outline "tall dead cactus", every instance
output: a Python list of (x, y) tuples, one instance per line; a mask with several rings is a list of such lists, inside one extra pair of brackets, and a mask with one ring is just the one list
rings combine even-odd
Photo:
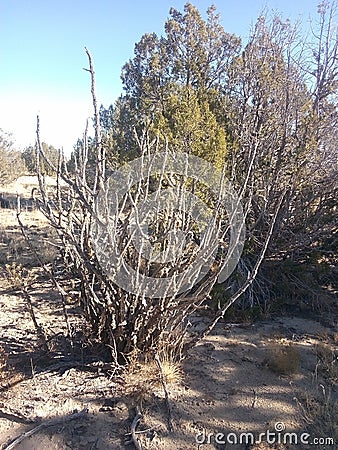
[[(90, 52), (86, 49), (88, 59), (94, 112), (95, 146), (95, 172), (90, 171), (88, 140), (86, 131), (81, 149), (75, 157), (74, 170), (69, 171), (64, 156), (60, 153), (58, 166), (54, 167), (45, 154), (41, 145), (38, 120), (36, 154), (38, 176), (41, 195), (37, 200), (38, 206), (58, 233), (64, 268), (79, 288), (82, 307), (98, 338), (109, 347), (116, 362), (124, 361), (134, 349), (155, 353), (160, 347), (180, 353), (184, 345), (193, 344), (214, 326), (217, 321), (191, 338), (189, 318), (202, 306), (226, 263), (240, 256), (235, 247), (244, 242), (231, 241), (231, 222), (244, 227), (237, 218), (240, 201), (245, 205), (240, 217), (245, 218), (250, 207), (250, 195), (244, 199), (245, 185), (237, 198), (224, 201), (224, 194), (229, 188), (222, 174), (218, 180), (217, 189), (212, 192), (205, 185), (216, 175), (205, 166), (204, 182), (190, 172), (191, 164), (187, 157), (174, 155), (165, 143), (151, 137), (148, 131), (137, 137), (140, 157), (136, 164), (132, 161), (112, 179), (107, 177), (106, 150), (101, 140), (100, 119), (95, 90), (95, 72)], [(231, 305), (247, 288), (255, 277), (268, 245), (281, 203), (278, 201), (255, 271), (227, 305)], [(51, 166), (57, 175), (57, 186), (55, 195), (48, 194), (41, 171), (41, 160)], [(176, 173), (176, 163), (182, 166), (181, 173)], [(229, 213), (230, 201), (236, 204)], [(150, 289), (147, 280), (151, 280), (154, 291)], [(243, 239), (242, 229), (236, 239)], [(225, 309), (218, 316), (223, 317)]]

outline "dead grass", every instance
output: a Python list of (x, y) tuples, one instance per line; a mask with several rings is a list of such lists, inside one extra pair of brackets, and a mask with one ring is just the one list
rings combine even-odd
[(271, 343), (268, 349), (268, 355), (264, 362), (265, 366), (274, 372), (281, 375), (288, 375), (297, 373), (300, 369), (301, 357), (300, 353), (297, 347), (291, 343), (275, 342)]
[(182, 382), (183, 376), (183, 371), (181, 365), (168, 357), (165, 357), (161, 360), (161, 364), (163, 372), (165, 382), (169, 385), (172, 384), (178, 384)]
[[(37, 262), (20, 230), (14, 210), (0, 210), (0, 264), (5, 265), (15, 263), (20, 263), (26, 266), (35, 266)], [(57, 240), (56, 232), (49, 226), (41, 212), (36, 211), (26, 212), (21, 214), (21, 219), (24, 224), (26, 233), (29, 237), (34, 248), (38, 250), (40, 256), (44, 263), (52, 263), (56, 256), (57, 250), (54, 244)]]
[(338, 382), (338, 357), (335, 352), (331, 345), (324, 343), (318, 343), (315, 347), (315, 352), (317, 359), (316, 371), (320, 370), (324, 377), (333, 382)]
[[(161, 388), (161, 374), (154, 358), (148, 357), (142, 357), (139, 353), (135, 352), (128, 358), (128, 363), (122, 377), (125, 394), (136, 404), (142, 405), (142, 401), (150, 399), (155, 390)], [(160, 359), (164, 380), (167, 385), (178, 384), (182, 382), (183, 376), (183, 371), (181, 365), (168, 356), (162, 356)]]
[[(338, 442), (338, 406), (332, 397), (332, 393), (330, 388), (320, 384), (317, 388), (317, 392), (305, 393), (303, 397), (297, 400), (298, 405), (302, 418), (307, 430), (312, 437), (329, 438), (333, 438), (334, 442)], [(322, 449), (328, 449), (327, 445), (318, 444), (315, 448)]]
[(6, 268), (8, 283), (15, 289), (20, 289), (23, 285), (27, 286), (33, 283), (37, 280), (38, 275), (31, 270), (25, 268), (22, 264), (14, 263), (10, 264), (6, 264)]

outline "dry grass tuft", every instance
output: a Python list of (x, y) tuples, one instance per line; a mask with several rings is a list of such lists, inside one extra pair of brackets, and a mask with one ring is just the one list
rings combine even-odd
[[(127, 365), (122, 376), (125, 393), (126, 395), (134, 400), (136, 404), (142, 404), (143, 399), (144, 400), (150, 399), (155, 390), (161, 388), (161, 374), (154, 358), (152, 357), (143, 357), (137, 352), (135, 352), (129, 356)], [(170, 356), (162, 356), (160, 359), (164, 380), (167, 385), (177, 384), (181, 382), (183, 378), (183, 372), (180, 364), (172, 359)]]
[[(302, 419), (307, 430), (311, 436), (333, 438), (336, 443), (338, 440), (338, 404), (335, 402), (331, 393), (331, 389), (326, 387), (322, 384), (319, 384), (317, 393), (311, 393), (313, 394), (306, 393), (303, 398), (297, 399), (296, 398)], [(324, 450), (329, 447), (326, 445), (319, 445), (315, 447)]]
[(333, 382), (338, 382), (338, 357), (330, 345), (322, 343), (318, 343), (315, 347), (315, 351), (317, 358), (317, 366), (316, 370), (320, 370), (324, 376), (328, 379)]
[(8, 282), (12, 288), (16, 289), (20, 289), (24, 286), (27, 286), (34, 283), (37, 280), (38, 276), (33, 270), (28, 269), (21, 264), (15, 262), (11, 264), (6, 264), (6, 268), (7, 278)]
[(274, 343), (270, 345), (269, 354), (265, 361), (265, 365), (271, 370), (276, 373), (282, 375), (288, 375), (296, 373), (300, 370), (300, 366), (301, 358), (299, 350), (291, 343), (286, 344), (282, 343)]
[(168, 357), (164, 357), (163, 359), (160, 359), (161, 364), (164, 378), (165, 381), (168, 385), (173, 384), (178, 384), (182, 382), (183, 377), (183, 373), (181, 365), (179, 363)]

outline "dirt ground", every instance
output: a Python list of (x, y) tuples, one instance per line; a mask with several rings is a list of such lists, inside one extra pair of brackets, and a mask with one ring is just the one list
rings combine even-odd
[[(338, 384), (337, 352), (338, 348), (337, 314), (332, 309), (322, 314), (302, 310), (298, 315), (285, 314), (246, 323), (219, 323), (213, 333), (196, 346), (182, 362), (182, 377), (176, 383), (168, 384), (169, 402), (174, 430), (170, 432), (168, 421), (169, 414), (164, 391), (159, 383), (142, 401), (142, 416), (135, 432), (141, 449), (175, 450), (206, 449), (338, 449), (338, 414), (337, 410)], [(81, 317), (78, 305), (73, 301), (66, 304), (72, 339), (66, 339), (67, 328), (61, 299), (41, 273), (37, 279), (32, 281), (29, 287), (36, 319), (48, 338), (49, 354), (44, 353), (22, 293), (10, 288), (5, 278), (5, 264), (25, 256), (24, 244), (17, 245), (20, 233), (15, 223), (15, 213), (11, 210), (1, 211), (0, 262), (0, 448), (22, 450), (83, 450), (134, 449), (135, 445), (130, 442), (130, 433), (136, 412), (133, 396), (127, 395), (121, 377), (107, 361), (107, 355), (90, 337), (88, 328)], [(30, 213), (29, 231), (37, 233), (36, 240), (41, 244), (49, 238), (35, 230), (44, 228), (42, 218)], [(193, 327), (203, 326), (208, 317), (203, 316), (194, 318)], [(141, 381), (130, 379), (136, 388)], [(289, 444), (288, 433), (296, 433), (289, 438), (294, 440)], [(21, 436), (21, 443), (15, 440)]]
[[(317, 321), (303, 318), (282, 317), (244, 326), (220, 324), (214, 333), (197, 346), (183, 363), (184, 378), (182, 384), (169, 386), (171, 406), (175, 431), (170, 433), (167, 426), (167, 412), (161, 388), (144, 401), (143, 415), (139, 427), (144, 433), (137, 435), (144, 449), (247, 448), (243, 445), (230, 445), (240, 433), (247, 432), (257, 434), (280, 427), (288, 432), (317, 432), (310, 437), (331, 437), (336, 433), (333, 408), (337, 398), (337, 380), (329, 380), (315, 347), (326, 348), (333, 339), (333, 328), (322, 325)], [(0, 303), (1, 313), (0, 320), (2, 332), (1, 345), (9, 356), (8, 364), (17, 367), (12, 379), (3, 380), (0, 398), (0, 441), (3, 447), (17, 436), (50, 419), (61, 419), (56, 425), (42, 429), (16, 446), (17, 450), (40, 449), (115, 449), (134, 448), (125, 444), (133, 417), (130, 399), (123, 397), (123, 388), (107, 375), (98, 364), (92, 363), (90, 367), (67, 368), (67, 358), (55, 349), (53, 361), (45, 361), (33, 350), (37, 340), (20, 295), (1, 295)], [(56, 300), (45, 299), (42, 291), (34, 300), (38, 320), (46, 329), (54, 333), (63, 332), (60, 319), (61, 309)], [(291, 344), (299, 356), (299, 365), (292, 374), (280, 374), (271, 364), (271, 348), (282, 344)], [(63, 419), (76, 411), (87, 411), (82, 417), (62, 423)], [(215, 436), (222, 432), (232, 442), (218, 446)], [(95, 355), (85, 354), (84, 360), (95, 359)], [(298, 445), (284, 448), (302, 448)]]

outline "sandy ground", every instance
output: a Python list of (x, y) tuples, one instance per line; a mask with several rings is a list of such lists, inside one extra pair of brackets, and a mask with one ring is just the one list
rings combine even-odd
[[(166, 404), (160, 388), (143, 402), (143, 415), (138, 430), (146, 430), (138, 436), (143, 449), (181, 449), (250, 448), (243, 445), (231, 445), (241, 433), (248, 432), (256, 434), (282, 429), (288, 432), (319, 431), (322, 426), (322, 434), (310, 437), (329, 437), (327, 425), (320, 416), (324, 404), (331, 395), (332, 406), (337, 398), (337, 380), (329, 380), (320, 364), (315, 346), (333, 345), (335, 328), (307, 318), (281, 317), (248, 325), (220, 324), (212, 335), (199, 344), (183, 362), (184, 377), (182, 383), (169, 386), (174, 432), (168, 432)], [(3, 294), (0, 298), (0, 324), (2, 331), (0, 344), (8, 356), (8, 366), (15, 368), (12, 375), (3, 379), (0, 397), (0, 441), (3, 449), (17, 436), (50, 419), (61, 419), (56, 425), (44, 428), (15, 446), (17, 450), (116, 449), (135, 448), (126, 444), (134, 412), (129, 398), (123, 396), (123, 388), (97, 364), (87, 362), (98, 358), (86, 348), (82, 357), (90, 367), (67, 367), (67, 348), (58, 342), (57, 333), (66, 333), (60, 302), (56, 295), (46, 297), (47, 286), (35, 291), (34, 302), (37, 319), (48, 335), (54, 336), (53, 359), (45, 360), (37, 350), (37, 337), (22, 298), (18, 295)], [(299, 368), (292, 374), (279, 374), (271, 365), (271, 347), (289, 344), (295, 348), (299, 357)], [(83, 409), (87, 411), (82, 417), (64, 422), (64, 418)], [(75, 334), (81, 329), (81, 323), (75, 314), (71, 320)], [(299, 445), (279, 448), (308, 448)], [(224, 438), (216, 437), (216, 433), (224, 433)]]
[[(319, 315), (311, 310), (301, 310), (297, 316), (286, 314), (247, 324), (219, 323), (214, 332), (193, 349), (182, 363), (182, 380), (168, 386), (174, 431), (169, 431), (167, 406), (161, 385), (151, 390), (142, 403), (142, 417), (138, 425), (136, 437), (142, 449), (174, 450), (203, 449), (338, 449), (337, 376), (337, 356), (338, 334), (336, 308)], [(17, 227), (13, 210), (2, 210), (0, 217), (0, 448), (22, 450), (83, 450), (134, 449), (135, 445), (128, 443), (135, 413), (133, 396), (126, 395), (125, 384), (107, 361), (107, 356), (91, 337), (88, 328), (81, 317), (78, 305), (73, 302), (66, 305), (74, 346), (65, 338), (67, 330), (60, 298), (52, 289), (48, 281), (41, 276), (29, 287), (37, 320), (48, 338), (50, 354), (44, 354), (22, 294), (9, 289), (5, 279), (5, 264), (18, 260), (25, 264), (29, 262), (24, 242)], [(49, 239), (42, 217), (36, 211), (22, 213), (22, 218), (35, 241), (48, 257), (53, 258), (44, 246)], [(304, 432), (309, 434), (308, 443), (283, 444), (285, 433), (296, 432), (299, 440)], [(28, 197), (34, 180), (24, 178), (22, 194)], [(194, 327), (200, 327), (208, 319), (204, 316), (195, 318)], [(15, 194), (19, 186), (15, 185), (6, 192)], [(322, 438), (321, 444), (313, 444), (316, 438)], [(11, 445), (19, 435), (23, 440)], [(336, 439), (335, 444), (324, 439)], [(258, 443), (260, 433), (263, 443)]]
[[(13, 182), (7, 185), (3, 190), (8, 193), (17, 193), (23, 195), (30, 195), (33, 187), (38, 187), (38, 177), (31, 175), (23, 175)], [(45, 183), (47, 187), (52, 186), (50, 187), (56, 186), (56, 181), (55, 177), (45, 176)], [(61, 184), (64, 185), (64, 181), (61, 181)]]

